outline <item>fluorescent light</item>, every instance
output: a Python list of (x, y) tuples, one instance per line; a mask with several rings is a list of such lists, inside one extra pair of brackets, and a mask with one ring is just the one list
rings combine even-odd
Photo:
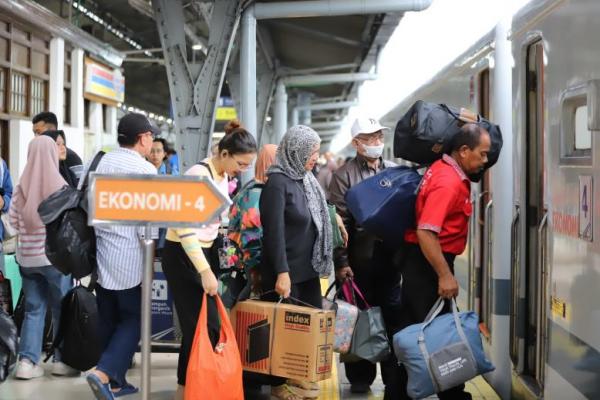
[(202, 44), (198, 43), (193, 45), (192, 46), (192, 50), (198, 51), (203, 49), (205, 47)]

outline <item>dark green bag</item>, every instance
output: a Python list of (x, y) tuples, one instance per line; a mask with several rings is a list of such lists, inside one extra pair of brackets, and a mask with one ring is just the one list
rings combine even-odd
[(344, 241), (342, 237), (341, 232), (336, 219), (336, 206), (329, 204), (327, 204), (328, 208), (329, 215), (332, 228), (332, 234), (333, 248), (344, 247)]

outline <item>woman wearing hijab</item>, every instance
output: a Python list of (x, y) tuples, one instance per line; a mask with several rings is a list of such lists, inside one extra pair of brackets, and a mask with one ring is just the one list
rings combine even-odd
[(66, 145), (66, 138), (63, 130), (51, 130), (45, 132), (42, 134), (51, 138), (55, 141), (58, 149), (59, 159), (59, 171), (64, 180), (66, 181), (69, 186), (76, 188), (78, 184), (79, 176), (83, 168), (82, 161), (76, 153), (72, 151), (68, 152)]
[[(268, 179), (260, 199), (260, 213), (263, 226), (263, 243), (261, 267), (261, 276), (265, 300), (277, 301), (279, 296), (286, 298), (291, 296), (305, 303), (321, 308), (320, 276), (329, 276), (333, 266), (332, 255), (332, 231), (325, 196), (315, 177), (311, 172), (319, 156), (320, 139), (317, 133), (310, 127), (299, 125), (290, 128), (283, 138), (278, 149), (275, 164), (267, 171)], [(278, 378), (272, 381), (272, 395), (279, 399), (291, 400), (318, 397), (318, 385), (311, 383), (302, 383)]]
[[(30, 379), (44, 376), (44, 369), (39, 365), (42, 346), (42, 340), (47, 304), (52, 311), (53, 327), (55, 336), (59, 325), (62, 298), (72, 286), (70, 276), (65, 276), (51, 265), (45, 254), (45, 243), (46, 231), (37, 211), (39, 204), (49, 196), (68, 184), (59, 173), (59, 155), (56, 143), (49, 137), (41, 135), (35, 138), (29, 143), (27, 162), (19, 182), (14, 191), (9, 213), (11, 224), (18, 229), (16, 260), (20, 267), (24, 297), (24, 316), (19, 345), (19, 358), (15, 376), (19, 379)], [(56, 351), (52, 371), (53, 375), (77, 375), (80, 373), (60, 362), (60, 354)]]

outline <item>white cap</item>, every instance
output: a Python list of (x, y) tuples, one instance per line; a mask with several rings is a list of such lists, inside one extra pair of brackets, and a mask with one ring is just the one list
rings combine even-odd
[(357, 118), (354, 122), (351, 129), (351, 135), (353, 138), (360, 134), (370, 134), (382, 130), (386, 130), (390, 128), (381, 126), (377, 120), (372, 118)]

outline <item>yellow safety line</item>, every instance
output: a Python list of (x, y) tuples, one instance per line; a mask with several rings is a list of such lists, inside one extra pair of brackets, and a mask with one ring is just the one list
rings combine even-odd
[[(327, 380), (322, 381), (319, 383), (320, 389), (320, 394), (318, 398), (320, 400), (340, 400), (340, 392), (338, 375), (337, 364), (337, 357), (334, 357), (334, 361), (332, 364), (332, 369), (331, 378)], [(326, 277), (320, 280), (322, 294), (324, 295), (326, 291), (330, 284), (329, 280)]]

